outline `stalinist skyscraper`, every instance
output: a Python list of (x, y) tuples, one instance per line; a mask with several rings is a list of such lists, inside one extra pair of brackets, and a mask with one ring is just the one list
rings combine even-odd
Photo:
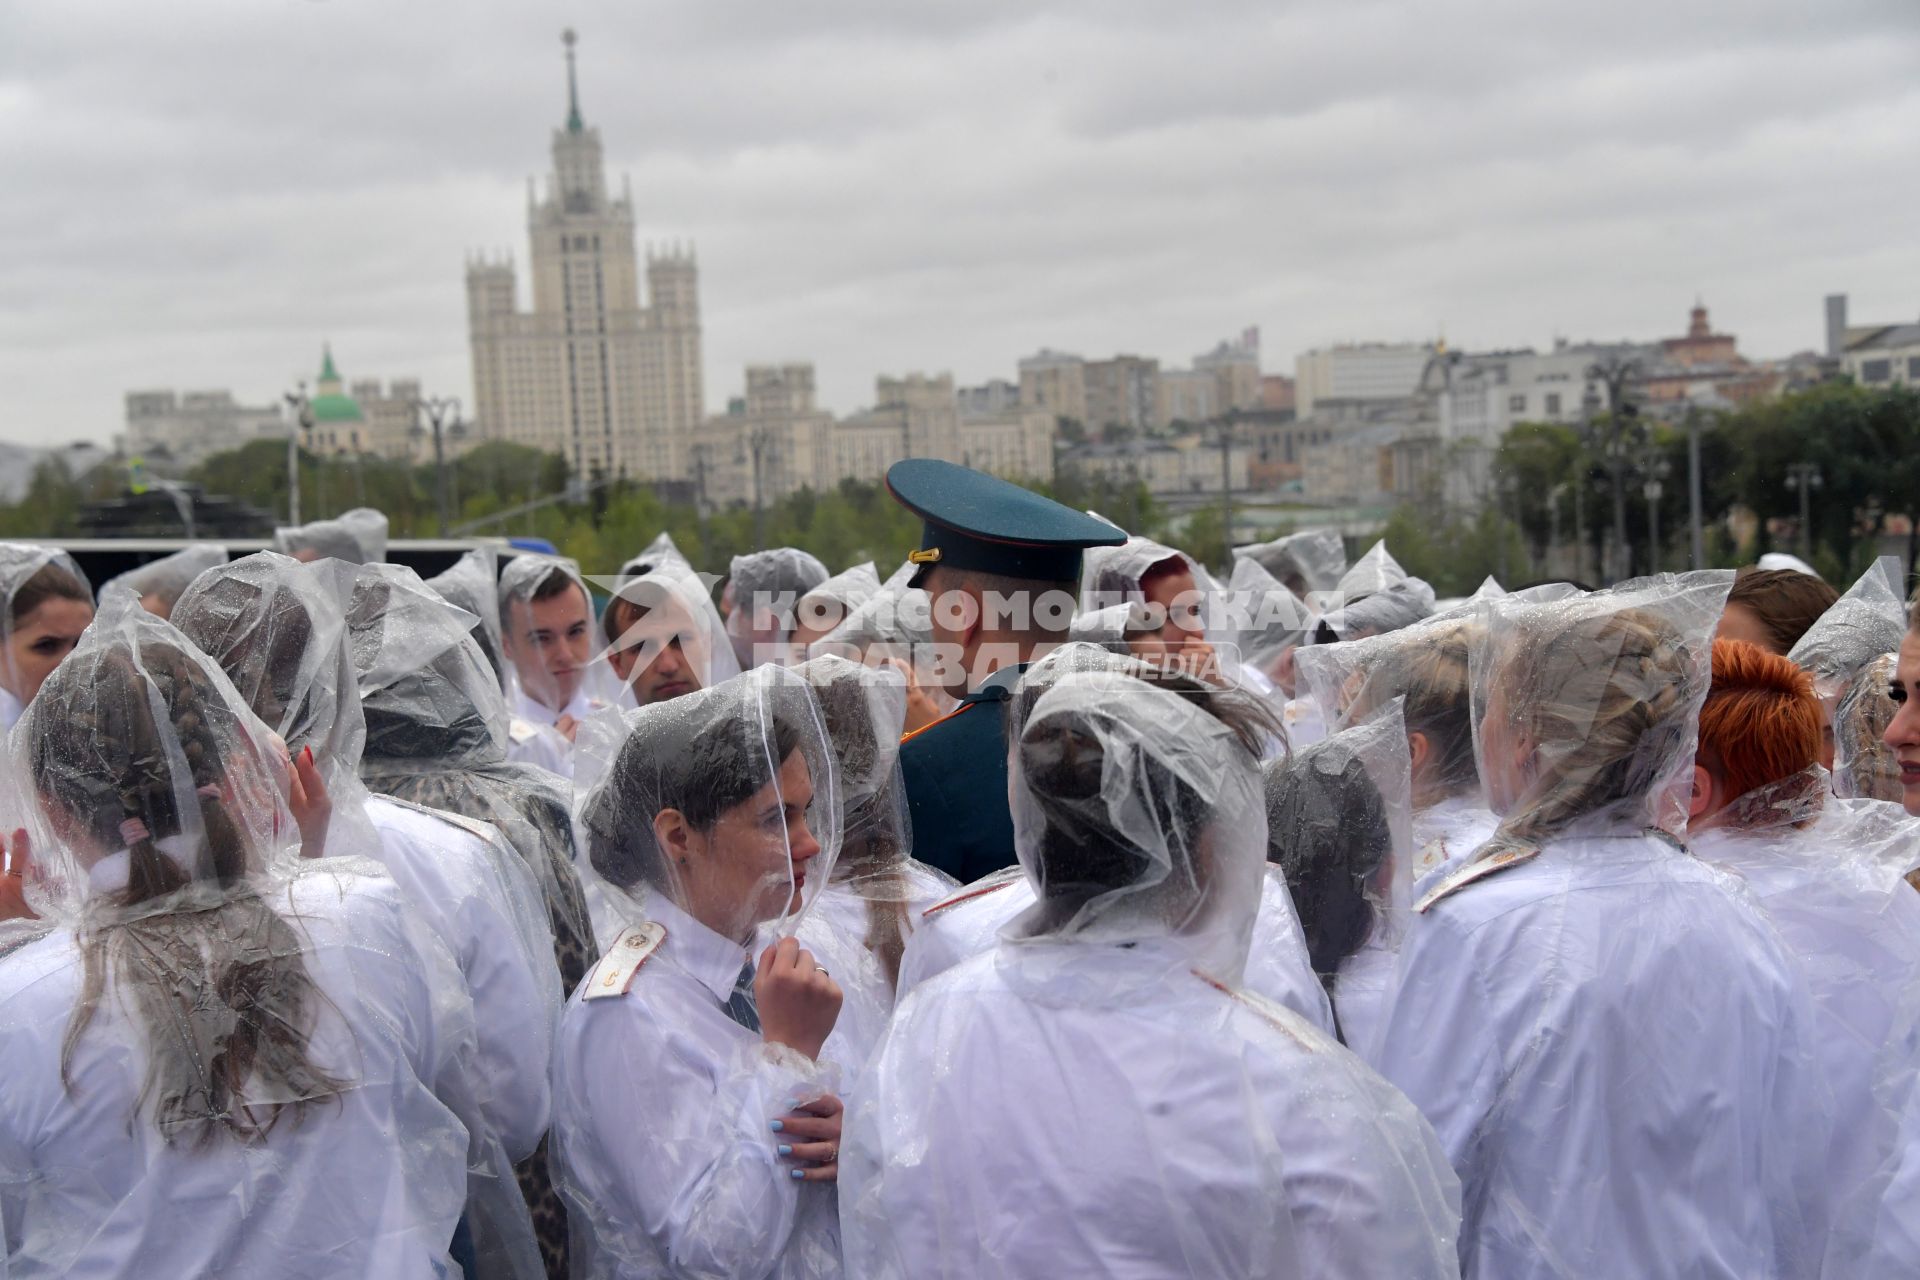
[(573, 31), (563, 34), (568, 69), (568, 115), (552, 136), (552, 170), (543, 199), (529, 182), (528, 219), (531, 244), (531, 311), (517, 310), (515, 268), (511, 259), (469, 258), (467, 282), (477, 436), (526, 444), (564, 455), (579, 476), (623, 474), (634, 479), (683, 479), (688, 474), (691, 434), (704, 417), (697, 265), (691, 250), (672, 247), (646, 255), (647, 305), (640, 298), (631, 190), (614, 199), (608, 194), (599, 130), (585, 125), (579, 105)]

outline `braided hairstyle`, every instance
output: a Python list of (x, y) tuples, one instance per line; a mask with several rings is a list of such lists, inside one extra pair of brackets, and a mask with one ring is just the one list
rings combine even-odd
[(1506, 700), (1506, 727), (1532, 746), (1533, 779), (1482, 855), (1499, 848), (1536, 848), (1581, 820), (1616, 810), (1642, 827), (1664, 827), (1657, 809), (1677, 761), (1691, 762), (1697, 726), (1695, 717), (1711, 675), (1705, 653), (1688, 644), (1669, 622), (1644, 609), (1625, 609), (1569, 619), (1551, 616), (1500, 642), (1501, 652), (1485, 685)]
[[(264, 1140), (288, 1113), (296, 1127), (311, 1103), (348, 1087), (308, 1060), (308, 1044), (320, 996), (307, 970), (296, 931), (259, 896), (249, 874), (257, 869), (250, 840), (222, 794), (231, 780), (222, 747), (244, 739), (238, 717), (195, 658), (170, 642), (148, 638), (133, 648), (111, 647), (84, 663), (64, 663), (42, 689), (31, 750), (33, 776), (46, 804), (56, 806), (100, 848), (128, 847), (128, 882), (75, 929), (84, 964), (83, 991), (62, 1041), (62, 1079), (71, 1091), (71, 1060), (111, 982), (143, 1032), (149, 1058), (136, 1110), (148, 1112), (166, 1141), (204, 1147), (223, 1137), (249, 1145)], [(196, 835), (200, 845), (185, 858), (162, 851), (162, 841)]]

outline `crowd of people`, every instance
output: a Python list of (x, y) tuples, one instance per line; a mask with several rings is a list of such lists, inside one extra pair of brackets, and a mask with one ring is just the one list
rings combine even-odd
[(921, 546), (894, 572), (776, 547), (704, 575), (664, 535), (605, 578), (552, 555), (481, 546), (432, 579), (386, 561), (386, 521), (366, 510), (291, 530), (246, 557), (198, 545), (99, 588), (57, 548), (0, 543), (0, 1073), (0, 1276), (648, 1278), (1065, 1277), (1879, 1278), (1920, 1276), (1920, 628), (1891, 557), (1840, 594), (1801, 565), (1660, 575), (1600, 589), (1557, 581), (1442, 601), (1378, 544), (1356, 559), (1330, 530), (1235, 549), (1231, 572), (963, 467), (911, 459), (889, 472), (892, 495), (925, 521)]

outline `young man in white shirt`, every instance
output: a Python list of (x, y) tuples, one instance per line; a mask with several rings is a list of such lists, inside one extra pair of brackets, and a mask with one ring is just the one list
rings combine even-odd
[(504, 656), (516, 676), (509, 758), (545, 767), (563, 776), (571, 776), (572, 743), (579, 722), (601, 705), (585, 691), (596, 646), (593, 607), (583, 582), (571, 563), (554, 557), (526, 553), (510, 562), (502, 574), (499, 598)]

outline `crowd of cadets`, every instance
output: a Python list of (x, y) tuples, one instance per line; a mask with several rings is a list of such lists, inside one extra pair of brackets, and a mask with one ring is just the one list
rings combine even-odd
[(1485, 1277), (1913, 1277), (1920, 1260), (1920, 647), (1897, 562), (1883, 559), (1842, 596), (1801, 566), (1655, 576), (1599, 590), (1560, 582), (1442, 602), (1378, 545), (1353, 564), (1331, 532), (1239, 548), (1225, 582), (1182, 553), (961, 467), (910, 460), (888, 478), (925, 533), (900, 569), (830, 568), (793, 547), (735, 558), (718, 594), (663, 534), (594, 594), (570, 561), (479, 549), (433, 580), (384, 562), (385, 522), (368, 511), (280, 533), (277, 550), (237, 559), (197, 546), (99, 590), (57, 549), (0, 543), (0, 822), (8, 872), (0, 882), (0, 1276), (305, 1277)]

